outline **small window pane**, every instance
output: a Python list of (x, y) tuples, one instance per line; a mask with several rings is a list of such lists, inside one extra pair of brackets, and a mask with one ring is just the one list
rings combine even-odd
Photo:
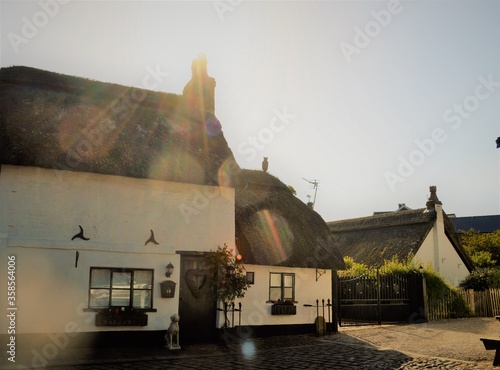
[(109, 305), (109, 290), (107, 289), (91, 289), (90, 292), (90, 307), (108, 307)]
[(281, 299), (281, 288), (270, 288), (270, 300), (272, 301), (276, 301)]
[(291, 275), (284, 275), (284, 287), (292, 287), (293, 285), (293, 276)]
[(96, 288), (109, 288), (110, 284), (110, 270), (108, 269), (92, 269), (91, 272), (91, 287)]
[(131, 273), (129, 272), (113, 272), (113, 288), (130, 288), (131, 277)]
[(293, 289), (291, 288), (284, 288), (284, 300), (293, 300)]
[(111, 305), (114, 306), (130, 306), (130, 290), (113, 289), (112, 291), (111, 300)]
[(281, 285), (281, 274), (277, 274), (271, 273), (270, 276), (270, 285), (274, 287), (280, 287)]
[(150, 271), (142, 271), (138, 270), (140, 271), (134, 271), (134, 288), (137, 289), (151, 289), (152, 283), (152, 272)]
[(133, 307), (146, 309), (147, 308), (151, 308), (151, 291), (147, 290), (136, 290), (138, 291), (134, 291), (133, 303)]
[(250, 284), (254, 284), (254, 280), (255, 276), (254, 272), (246, 272), (246, 278), (248, 283)]

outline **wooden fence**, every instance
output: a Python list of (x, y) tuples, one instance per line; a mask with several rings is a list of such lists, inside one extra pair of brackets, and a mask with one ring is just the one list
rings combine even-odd
[(483, 291), (463, 290), (452, 291), (451, 290), (441, 296), (437, 299), (428, 299), (428, 320), (431, 321), (450, 318), (467, 317), (475, 316), (476, 317), (492, 317), (500, 315), (500, 289), (491, 289)]

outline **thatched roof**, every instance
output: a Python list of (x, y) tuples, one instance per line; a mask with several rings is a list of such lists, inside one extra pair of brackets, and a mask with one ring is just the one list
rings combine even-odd
[(304, 267), (343, 270), (345, 266), (341, 254), (332, 241), (329, 230), (324, 220), (314, 211), (294, 196), (287, 186), (275, 177), (262, 171), (241, 170), (236, 176), (236, 229), (237, 247), (245, 262), (252, 264), (297, 267)]
[(158, 92), (106, 83), (24, 67), (12, 67), (0, 69), (0, 163), (74, 171), (202, 184), (218, 184), (220, 171), (231, 161), (234, 167), (234, 158), (223, 135), (219, 121), (211, 112), (197, 111), (185, 104), (184, 96)]
[[(343, 269), (344, 265), (341, 255), (331, 242), (328, 227), (321, 217), (292, 195), (289, 189), (277, 179), (261, 171), (246, 171), (239, 168), (223, 135), (221, 125), (213, 113), (213, 90), (216, 82), (198, 67), (206, 68), (206, 60), (199, 64), (193, 63), (193, 79), (187, 84), (183, 95), (163, 93), (72, 77), (25, 67), (13, 67), (0, 69), (0, 164), (28, 166), (189, 183), (236, 186), (236, 238), (241, 253), (247, 262), (264, 265)], [(196, 103), (198, 89), (203, 101)]]
[[(373, 267), (379, 267), (383, 265), (384, 260), (389, 260), (395, 257), (404, 261), (410, 253), (415, 255), (435, 223), (436, 217), (436, 210), (421, 209), (409, 210), (379, 214), (372, 216), (331, 222), (327, 223), (333, 237), (333, 241), (343, 255), (352, 257), (356, 262), (363, 263)], [(443, 213), (445, 233), (457, 252), (460, 256), (469, 270), (474, 268), (470, 258), (463, 248), (450, 219)]]

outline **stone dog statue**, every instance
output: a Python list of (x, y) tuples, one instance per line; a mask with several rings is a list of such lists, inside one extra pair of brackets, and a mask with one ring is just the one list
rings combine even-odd
[[(171, 323), (169, 327), (165, 336), (165, 341), (166, 339), (167, 344), (165, 347), (169, 349), (180, 349), (179, 342), (179, 323), (180, 317), (178, 314), (174, 314), (169, 318), (171, 319)], [(174, 345), (173, 341), (174, 335), (176, 339), (176, 343)]]

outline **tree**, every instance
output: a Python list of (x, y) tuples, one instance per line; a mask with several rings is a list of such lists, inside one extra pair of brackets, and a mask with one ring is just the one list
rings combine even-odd
[(481, 233), (472, 229), (462, 233), (461, 238), (462, 244), (477, 267), (485, 267), (500, 266), (500, 230), (497, 230), (491, 233)]
[(209, 277), (212, 281), (214, 287), (213, 296), (214, 299), (223, 303), (225, 318), (224, 328), (228, 326), (227, 311), (227, 306), (237, 298), (243, 298), (249, 286), (244, 266), (241, 262), (241, 255), (235, 257), (233, 249), (228, 249), (227, 243), (221, 248), (219, 245), (216, 252), (212, 252), (206, 257), (209, 273)]

